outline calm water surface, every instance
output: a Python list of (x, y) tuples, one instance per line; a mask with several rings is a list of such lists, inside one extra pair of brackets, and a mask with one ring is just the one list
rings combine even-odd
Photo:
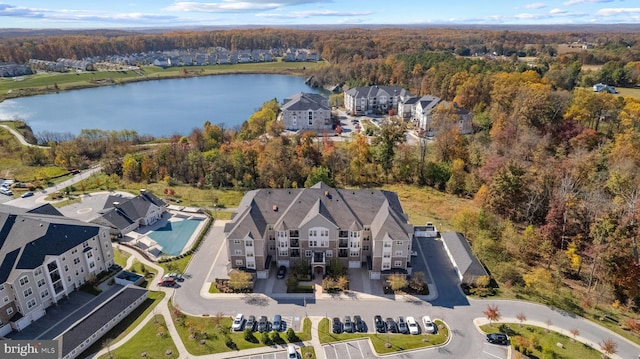
[(201, 128), (206, 120), (214, 124), (224, 123), (227, 128), (238, 127), (266, 101), (275, 98), (281, 103), (283, 99), (291, 96), (300, 91), (320, 93), (319, 89), (313, 89), (303, 83), (305, 78), (285, 75), (247, 74), (238, 74), (149, 81), (112, 86), (86, 89), (7, 100), (0, 103), (0, 119), (23, 119), (28, 123), (36, 134), (45, 131), (77, 134), (83, 129), (121, 130), (126, 129), (135, 130), (142, 135), (148, 134), (158, 137), (169, 136), (175, 134), (189, 134), (193, 128)]

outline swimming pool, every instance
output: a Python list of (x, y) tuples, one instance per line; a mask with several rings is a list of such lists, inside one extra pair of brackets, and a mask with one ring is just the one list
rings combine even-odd
[(187, 219), (183, 220), (169, 222), (164, 226), (149, 233), (148, 236), (163, 247), (162, 252), (167, 255), (171, 256), (175, 256), (179, 255), (202, 220), (200, 219)]

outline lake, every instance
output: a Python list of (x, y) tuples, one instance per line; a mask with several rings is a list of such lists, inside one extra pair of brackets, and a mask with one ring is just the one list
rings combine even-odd
[(175, 79), (157, 80), (69, 91), (59, 93), (12, 99), (0, 103), (0, 120), (22, 119), (31, 127), (35, 134), (46, 131), (50, 132), (79, 134), (81, 129), (121, 130), (125, 129), (137, 131), (141, 135), (151, 135), (157, 137), (166, 137), (175, 134), (188, 135), (193, 128), (202, 128), (205, 121), (209, 121), (213, 124), (224, 123), (227, 128), (237, 128), (252, 115), (265, 102), (275, 98), (281, 103), (283, 99), (300, 92), (322, 93), (320, 89), (314, 89), (306, 85), (303, 77), (284, 75), (254, 74), (235, 74)]

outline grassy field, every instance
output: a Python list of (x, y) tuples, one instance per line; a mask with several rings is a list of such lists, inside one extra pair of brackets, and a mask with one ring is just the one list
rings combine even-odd
[(164, 69), (154, 66), (143, 66), (140, 71), (104, 71), (75, 73), (41, 73), (20, 77), (21, 81), (17, 81), (12, 78), (0, 78), (0, 101), (10, 98), (35, 95), (83, 88), (150, 80), (199, 76), (204, 76), (220, 74), (249, 73), (265, 73), (303, 75), (307, 69), (312, 69), (322, 64), (322, 62), (279, 62), (205, 66), (175, 67)]
[(156, 307), (165, 296), (164, 292), (149, 291), (148, 294), (148, 298), (141, 306), (136, 309), (122, 321), (103, 336), (103, 340), (95, 343), (84, 352), (87, 356), (92, 353), (95, 353), (102, 349), (108, 342), (116, 342), (120, 340), (130, 333), (136, 326), (140, 324), (145, 317)]
[(302, 347), (300, 351), (303, 359), (315, 359), (316, 357), (314, 347), (310, 346), (304, 346), (306, 347)]
[(620, 96), (626, 97), (639, 98), (640, 98), (640, 88), (622, 88), (616, 87), (616, 90)]
[(125, 268), (127, 260), (130, 256), (131, 255), (127, 252), (122, 251), (118, 249), (114, 248), (114, 262), (119, 265)]
[[(598, 351), (585, 344), (576, 341), (566, 336), (534, 326), (513, 324), (503, 325), (493, 324), (493, 326), (485, 325), (480, 327), (483, 332), (488, 333), (495, 333), (502, 332), (508, 335), (513, 347), (520, 346), (524, 346), (531, 350), (529, 356), (539, 358), (568, 358), (597, 359), (602, 358), (602, 354)], [(562, 347), (558, 346), (558, 342), (562, 344)]]
[[(349, 333), (335, 334), (330, 331), (330, 321), (327, 317), (320, 321), (318, 331), (320, 341), (322, 344), (360, 338), (370, 338), (370, 339), (377, 354), (386, 354), (438, 345), (446, 342), (449, 336), (449, 331), (442, 321), (436, 320), (435, 323), (439, 329), (437, 334), (408, 335), (402, 334), (387, 334)], [(392, 344), (387, 348), (387, 343)]]
[[(142, 357), (142, 353), (146, 353), (146, 358), (178, 358), (179, 354), (175, 345), (167, 329), (166, 324), (162, 315), (155, 315), (153, 319), (148, 323), (130, 340), (127, 343), (111, 352), (112, 358), (137, 358)], [(107, 359), (110, 355), (106, 354), (99, 357)]]

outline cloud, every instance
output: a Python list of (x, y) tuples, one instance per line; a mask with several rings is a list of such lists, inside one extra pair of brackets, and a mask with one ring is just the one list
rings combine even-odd
[(568, 11), (557, 8), (555, 8), (549, 11), (550, 16), (551, 15), (558, 15), (567, 14), (567, 12)]
[(273, 13), (257, 14), (256, 16), (269, 18), (296, 19), (306, 18), (313, 17), (321, 16), (332, 17), (356, 17), (360, 16), (373, 14), (373, 11), (353, 12), (349, 12), (329, 10), (315, 10), (313, 11), (297, 11), (291, 12), (287, 14), (277, 14)]
[(164, 22), (171, 23), (179, 18), (171, 15), (160, 15), (136, 13), (119, 13), (113, 14), (102, 12), (79, 10), (58, 10), (34, 8), (23, 7), (6, 4), (0, 4), (0, 17), (38, 18), (42, 19), (58, 21), (112, 22), (117, 23), (127, 22), (134, 23), (153, 23)]
[(569, 0), (565, 2), (564, 5), (568, 6), (582, 4), (586, 4), (605, 3), (612, 2), (615, 0)]
[(538, 9), (546, 7), (547, 6), (543, 3), (532, 3), (524, 6), (524, 8), (529, 9)]
[(176, 2), (164, 9), (170, 11), (193, 12), (220, 13), (237, 13), (274, 10), (279, 8), (316, 3), (328, 3), (332, 1), (328, 0), (247, 0), (243, 1), (231, 0), (224, 0), (216, 2)]
[(618, 15), (622, 14), (627, 15), (638, 13), (640, 13), (640, 8), (604, 8), (596, 12), (597, 17), (598, 16), (605, 16), (605, 17)]

